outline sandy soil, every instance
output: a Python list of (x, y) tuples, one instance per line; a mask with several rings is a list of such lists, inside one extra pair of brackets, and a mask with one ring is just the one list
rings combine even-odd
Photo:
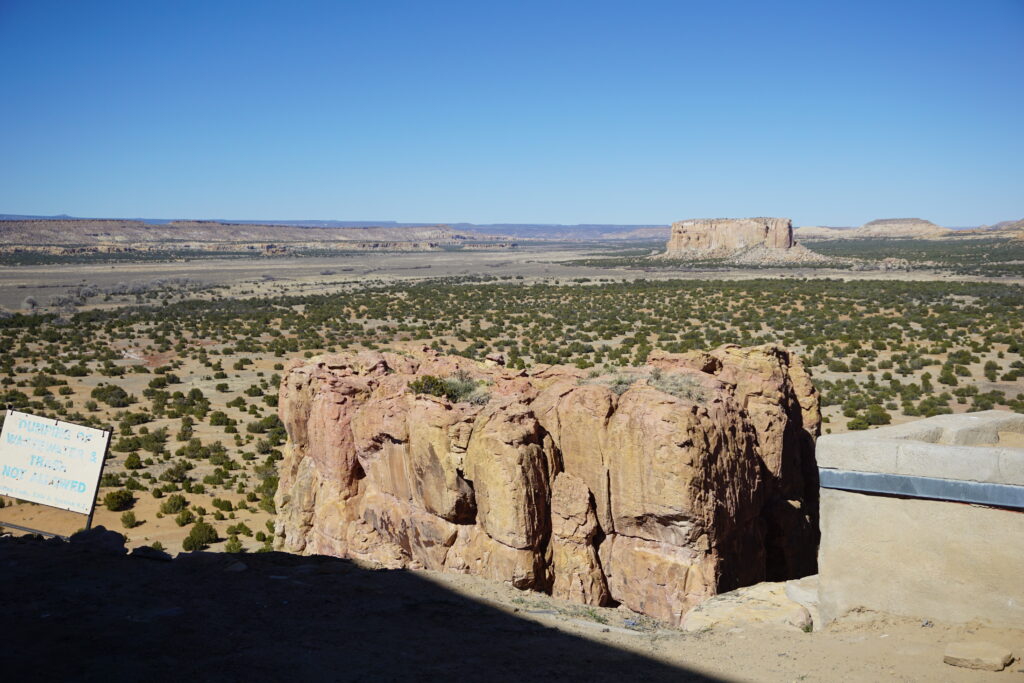
[[(464, 575), (375, 571), (346, 561), (252, 552), (262, 544), (242, 535), (246, 555), (202, 554), (174, 563), (112, 557), (61, 544), (0, 539), (0, 578), (10, 591), (0, 605), (7, 642), (20, 655), (0, 671), (33, 679), (117, 680), (131, 678), (222, 680), (248, 679), (383, 680), (455, 677), (478, 680), (553, 678), (576, 680), (950, 680), (1024, 680), (1024, 664), (1014, 664), (1011, 672), (983, 675), (942, 664), (943, 645), (949, 641), (976, 638), (1003, 643), (1024, 657), (1024, 637), (1020, 633), (888, 619), (862, 619), (816, 633), (767, 628), (687, 634), (627, 611), (592, 609)], [(0, 268), (0, 306), (15, 308), (30, 294), (42, 302), (82, 283), (151, 282), (159, 278), (188, 277), (225, 286), (206, 294), (238, 297), (327, 292), (352, 282), (416, 280), (453, 275), (522, 276), (526, 281), (592, 279), (726, 279), (821, 277), (880, 280), (955, 280), (944, 273), (858, 273), (817, 270), (756, 270), (721, 272), (640, 271), (569, 267), (554, 262), (582, 255), (580, 251), (530, 248), (511, 252), (380, 254), (311, 259), (223, 260), (176, 263)], [(271, 373), (279, 358), (259, 357), (242, 371), (228, 370), (236, 358), (253, 354), (221, 356), (228, 377), (214, 380), (209, 369), (185, 358), (176, 390), (198, 389), (243, 426), (255, 416), (223, 404)], [(143, 524), (126, 532), (129, 548), (159, 542), (176, 553), (188, 528), (177, 527), (172, 516), (156, 517), (161, 500), (139, 491), (133, 510)], [(68, 534), (84, 526), (84, 516), (27, 504), (0, 508), (0, 520)], [(140, 397), (152, 374), (128, 374), (116, 380), (94, 375), (72, 381), (74, 404), (81, 405), (98, 381), (114, 381)], [(241, 520), (254, 532), (264, 531), (271, 515), (253, 506), (215, 524), (219, 532)], [(236, 445), (223, 429), (199, 422), (194, 433), (206, 444), (221, 439), (233, 454), (253, 444)], [(206, 494), (187, 496), (193, 506), (204, 506), (212, 523), (213, 496), (240, 502), (242, 494), (210, 486)], [(176, 360), (177, 354), (146, 358), (138, 340), (121, 348), (127, 364), (147, 358), (151, 367)], [(121, 531), (120, 514), (98, 506), (94, 522)], [(147, 428), (169, 427), (171, 453), (181, 445), (174, 440), (178, 419), (152, 421)], [(840, 406), (825, 408), (835, 432), (845, 430)], [(93, 305), (113, 308), (136, 300), (132, 295)], [(974, 379), (980, 390), (1020, 388)], [(108, 471), (123, 472), (124, 453), (115, 453)], [(995, 348), (970, 368), (976, 379)], [(213, 466), (200, 462), (193, 474), (199, 481)], [(239, 559), (248, 566), (243, 572), (224, 570)], [(260, 417), (275, 412), (253, 400)], [(895, 423), (913, 420), (892, 410)], [(422, 342), (395, 342), (392, 347), (419, 346)], [(952, 403), (958, 413), (969, 406)]]
[[(179, 552), (192, 524), (180, 528), (174, 521), (175, 514), (158, 516), (160, 505), (166, 498), (156, 499), (147, 491), (135, 492), (136, 500), (131, 509), (142, 524), (131, 529), (124, 529), (120, 520), (122, 512), (107, 510), (100, 501), (95, 509), (93, 526), (101, 525), (125, 534), (129, 548), (160, 542), (169, 552)], [(87, 518), (83, 515), (31, 503), (13, 504), (12, 499), (7, 498), (8, 506), (0, 509), (0, 530), (8, 523), (63, 536), (68, 536), (84, 528)], [(272, 535), (267, 523), (273, 521), (273, 515), (257, 508), (255, 503), (248, 509), (225, 513), (226, 519), (220, 522), (213, 519), (213, 498), (229, 499), (236, 504), (241, 497), (217, 491), (203, 494), (185, 494), (192, 509), (203, 507), (207, 510), (206, 521), (212, 522), (221, 535), (221, 540), (209, 546), (211, 551), (223, 550), (227, 538), (224, 529), (242, 522), (254, 533), (260, 531)], [(239, 540), (246, 550), (254, 551), (263, 545), (250, 536), (240, 535)], [(114, 489), (105, 488), (100, 491), (101, 500), (104, 493)], [(22, 536), (22, 532), (11, 529), (12, 533)]]
[(402, 571), (377, 571), (348, 561), (273, 553), (237, 556), (196, 552), (168, 562), (107, 554), (89, 545), (0, 537), (0, 581), (7, 589), (3, 605), (5, 646), (15, 655), (5, 659), (4, 674), (14, 680), (242, 680), (404, 680), (757, 681), (1024, 681), (1024, 665), (1017, 662), (1000, 674), (953, 668), (942, 663), (944, 644), (957, 639), (984, 639), (1024, 653), (1024, 632), (996, 631), (976, 626), (925, 626), (913, 621), (888, 619), (851, 621), (816, 633), (767, 627), (690, 634), (666, 628), (624, 610), (586, 608), (468, 576)]
[[(282, 359), (271, 357), (257, 357), (243, 370), (229, 370), (226, 378), (217, 380), (209, 376), (212, 371), (189, 359), (181, 371), (182, 383), (169, 386), (173, 390), (185, 392), (197, 387), (214, 402), (213, 409), (224, 411), (239, 422), (243, 446), (236, 446), (232, 435), (206, 422), (196, 422), (193, 435), (206, 445), (220, 440), (243, 468), (236, 474), (252, 488), (256, 479), (252, 469), (264, 460), (262, 455), (251, 462), (237, 457), (240, 450), (253, 450), (258, 435), (245, 434), (246, 422), (277, 413), (276, 409), (263, 405), (256, 399), (248, 399), (259, 407), (256, 415), (223, 405), (226, 401), (240, 395), (245, 388), (273, 374), (273, 366)], [(160, 506), (167, 498), (156, 499), (149, 491), (134, 491), (135, 501), (130, 509), (142, 524), (132, 529), (124, 529), (120, 520), (122, 511), (109, 511), (102, 503), (104, 494), (115, 489), (105, 486), (100, 492), (94, 515), (94, 525), (102, 525), (126, 534), (130, 548), (159, 541), (169, 552), (179, 552), (191, 526), (180, 527), (174, 522), (174, 514), (158, 516)], [(207, 486), (204, 494), (185, 493), (192, 510), (203, 506), (207, 512), (205, 519), (213, 524), (221, 534), (221, 540), (209, 547), (213, 550), (222, 550), (227, 540), (226, 528), (242, 522), (253, 532), (253, 536), (242, 535), (238, 538), (246, 550), (255, 550), (263, 544), (253, 538), (260, 531), (273, 535), (266, 525), (274, 516), (259, 508), (257, 502), (249, 502), (232, 487)], [(84, 528), (86, 516), (31, 503), (15, 504), (13, 499), (0, 497), (7, 506), (0, 508), (0, 529), (6, 522), (65, 536)], [(128, 373), (121, 377), (113, 378), (96, 375), (72, 379), (73, 393), (60, 398), (73, 399), (79, 407), (88, 399), (91, 389), (101, 383), (115, 383), (131, 394), (141, 396), (149, 381), (157, 375)], [(166, 426), (170, 437), (164, 447), (170, 454), (185, 445), (174, 438), (181, 425), (180, 419), (160, 418), (144, 425), (152, 431)], [(128, 454), (111, 450), (103, 473), (132, 474), (123, 465)], [(235, 507), (244, 501), (247, 508), (224, 514), (226, 519), (214, 520), (213, 498), (229, 499)], [(197, 461), (189, 474), (197, 482), (216, 468), (207, 461)], [(173, 456), (169, 461), (145, 468), (156, 477), (180, 459)], [(151, 367), (179, 357), (173, 353), (149, 357)], [(116, 410), (101, 406), (99, 415), (112, 421)], [(221, 383), (228, 384), (229, 393), (217, 392), (215, 386)], [(154, 479), (150, 481), (142, 480), (146, 488), (165, 483)], [(229, 368), (238, 356), (224, 357), (224, 365)], [(127, 409), (139, 411), (147, 406), (147, 400)], [(144, 357), (139, 353), (131, 357), (137, 362)], [(152, 455), (142, 450), (140, 456), (144, 459)], [(111, 439), (112, 445), (119, 439), (116, 432)]]
[[(546, 246), (491, 251), (449, 252), (377, 253), (327, 257), (244, 259), (218, 259), (145, 263), (79, 264), (0, 267), (0, 308), (20, 309), (25, 298), (32, 295), (42, 304), (76, 286), (90, 284), (102, 287), (123, 283), (147, 283), (157, 279), (188, 277), (207, 283), (231, 287), (224, 295), (247, 296), (270, 293), (317, 293), (346, 282), (419, 280), (429, 278), (478, 275), (523, 277), (527, 281), (554, 278), (565, 280), (584, 277), (633, 280), (696, 279), (737, 280), (764, 278), (825, 278), (857, 280), (954, 281), (993, 281), (992, 278), (956, 276), (936, 271), (867, 271), (863, 272), (795, 267), (791, 269), (739, 269), (724, 271), (684, 271), (670, 268), (654, 271), (564, 265), (558, 262), (586, 257), (587, 251)], [(1020, 284), (1023, 279), (1001, 278), (999, 282)]]

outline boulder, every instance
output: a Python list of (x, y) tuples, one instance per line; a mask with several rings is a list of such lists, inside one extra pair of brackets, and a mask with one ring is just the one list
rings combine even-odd
[[(626, 390), (572, 368), (545, 366), (528, 373), (424, 350), (416, 357), (384, 353), (327, 355), (292, 364), (281, 385), (278, 410), (289, 436), (281, 466), (275, 546), (285, 550), (353, 558), (386, 566), (472, 573), (590, 605), (623, 605), (678, 625), (686, 611), (719, 592), (781, 574), (787, 579), (813, 571), (817, 501), (808, 492), (815, 470), (813, 445), (820, 420), (816, 394), (798, 360), (773, 345), (748, 349), (728, 346), (706, 354), (653, 354), (647, 367), (629, 370)], [(426, 375), (475, 380), (486, 399), (454, 403), (443, 397), (413, 394), (408, 385)]]
[(785, 584), (765, 582), (712, 597), (689, 612), (683, 622), (683, 630), (691, 632), (713, 629), (728, 629), (752, 626), (769, 626), (810, 631), (813, 625), (812, 617), (808, 609), (788, 596)]
[(1012, 652), (1003, 646), (981, 641), (969, 641), (967, 642), (954, 642), (947, 645), (944, 654), (944, 662), (953, 666), (988, 671), (1001, 671), (1012, 662), (1014, 658)]

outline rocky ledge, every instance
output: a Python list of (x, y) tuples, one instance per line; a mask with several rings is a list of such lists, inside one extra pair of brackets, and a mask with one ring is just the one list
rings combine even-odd
[(817, 542), (817, 473), (813, 446), (821, 424), (817, 395), (800, 361), (785, 350), (771, 345), (749, 348), (727, 345), (710, 352), (653, 353), (645, 366), (602, 376), (568, 367), (544, 366), (527, 373), (503, 368), (498, 358), (486, 365), (425, 350), (416, 357), (389, 353), (328, 355), (292, 362), (281, 385), (279, 411), (290, 437), (280, 469), (276, 542), (278, 549), (372, 561), (382, 565), (475, 574), (591, 605), (618, 604), (677, 625), (688, 610), (717, 593), (768, 579), (782, 580), (814, 573)]

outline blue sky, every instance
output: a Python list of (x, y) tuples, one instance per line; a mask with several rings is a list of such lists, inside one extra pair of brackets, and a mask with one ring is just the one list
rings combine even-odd
[(457, 2), (136, 2), (0, 0), (0, 213), (111, 216), (567, 223), (665, 223), (689, 217), (783, 215), (799, 224), (856, 225), (878, 217), (919, 216), (948, 226), (973, 225), (1024, 217), (1024, 4), (1021, 0), (841, 2)]

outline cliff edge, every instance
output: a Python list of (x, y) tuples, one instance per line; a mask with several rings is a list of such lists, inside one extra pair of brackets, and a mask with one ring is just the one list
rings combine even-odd
[(817, 487), (814, 442), (821, 422), (816, 393), (799, 360), (775, 345), (745, 348), (728, 345), (707, 353), (652, 353), (647, 366), (595, 378), (575, 368), (547, 365), (528, 373), (424, 351), (417, 357), (386, 353), (328, 355), (292, 362), (280, 388), (279, 412), (289, 436), (277, 497), (276, 547), (290, 551), (374, 561), (382, 565), (474, 574), (595, 606), (618, 604), (678, 625), (687, 610), (719, 592), (769, 579), (776, 580), (814, 573), (817, 547)]
[(665, 253), (658, 258), (686, 260), (725, 260), (749, 264), (760, 264), (828, 261), (826, 257), (821, 256), (796, 243), (791, 220), (787, 218), (761, 218), (736, 219), (691, 219), (673, 223)]

